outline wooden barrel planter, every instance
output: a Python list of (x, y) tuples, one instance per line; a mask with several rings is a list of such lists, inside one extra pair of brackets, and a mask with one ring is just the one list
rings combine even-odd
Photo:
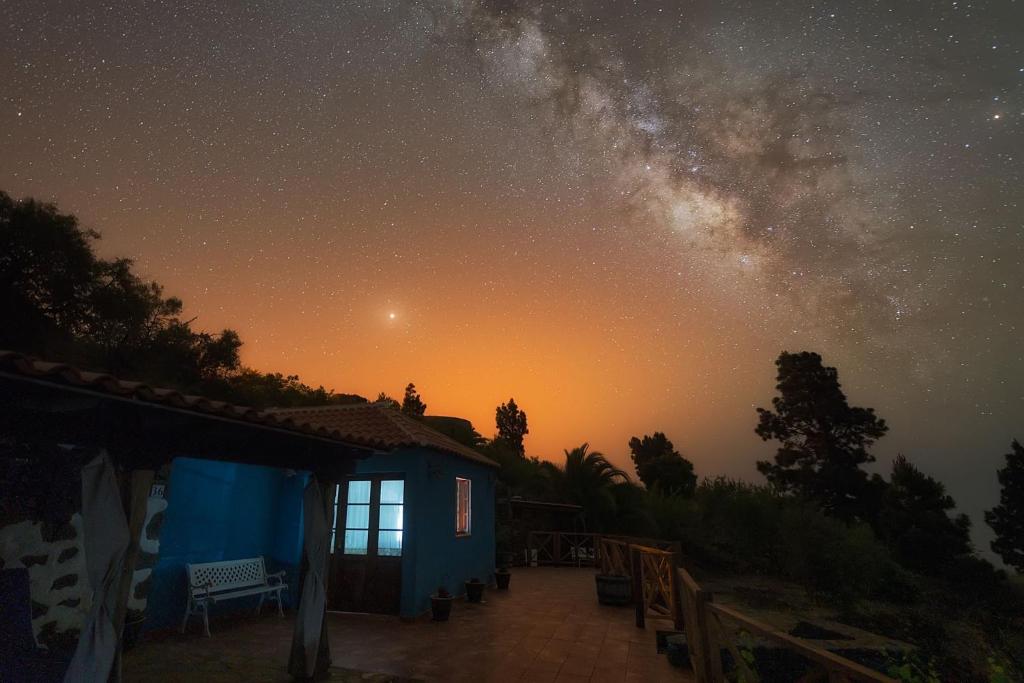
[(599, 604), (617, 606), (624, 606), (632, 604), (632, 577), (598, 574), (595, 577)]

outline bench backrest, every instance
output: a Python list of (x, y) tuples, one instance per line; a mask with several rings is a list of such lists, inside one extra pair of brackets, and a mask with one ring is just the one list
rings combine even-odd
[(263, 556), (245, 559), (186, 565), (190, 583), (193, 588), (210, 584), (210, 591), (215, 592), (240, 588), (264, 585), (267, 581)]

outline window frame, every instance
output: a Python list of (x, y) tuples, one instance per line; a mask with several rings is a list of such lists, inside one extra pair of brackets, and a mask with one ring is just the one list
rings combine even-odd
[[(399, 560), (404, 556), (406, 535), (406, 480), (403, 474), (366, 474), (354, 475), (341, 482), (336, 482), (332, 518), (330, 555), (348, 558), (385, 558)], [(350, 485), (354, 482), (370, 482), (370, 499), (366, 504), (358, 503), (368, 507), (367, 535), (366, 548), (364, 553), (345, 552), (345, 533), (349, 530), (362, 530), (348, 527), (348, 502)], [(402, 503), (383, 503), (389, 506), (401, 505), (401, 529), (382, 529), (380, 525), (381, 509), (381, 488), (384, 481), (402, 481)], [(397, 531), (402, 532), (398, 553), (380, 554), (380, 531)]]
[[(455, 534), (456, 538), (466, 538), (472, 536), (472, 480), (468, 477), (463, 477), (455, 476), (455, 485), (456, 508), (455, 513)], [(465, 514), (466, 522), (464, 530), (460, 529), (460, 520), (461, 516), (460, 505), (462, 498), (460, 488), (461, 482), (465, 482), (466, 494), (465, 498), (466, 504), (466, 509)]]

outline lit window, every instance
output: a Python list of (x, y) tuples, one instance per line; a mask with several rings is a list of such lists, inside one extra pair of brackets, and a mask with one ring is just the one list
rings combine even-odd
[(382, 480), (380, 484), (380, 494), (379, 517), (377, 551), (377, 556), (401, 556), (402, 551), (404, 505), (404, 480)]
[(348, 486), (343, 550), (344, 554), (367, 555), (370, 514), (371, 481), (365, 480), (349, 481)]
[(330, 551), (333, 555), (339, 547), (345, 555), (371, 555), (397, 557), (402, 556), (404, 517), (404, 480), (352, 480), (346, 485), (336, 485), (333, 508)]
[(471, 531), (471, 480), (462, 478), (456, 478), (457, 507), (456, 514), (456, 536), (462, 536), (469, 535)]

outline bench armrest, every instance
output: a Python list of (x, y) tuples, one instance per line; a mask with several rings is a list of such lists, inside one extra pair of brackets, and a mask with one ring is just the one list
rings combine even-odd
[[(200, 598), (201, 599), (209, 599), (211, 589), (213, 586), (212, 582), (208, 582), (204, 584), (196, 584), (190, 583), (190, 596), (194, 599)], [(195, 591), (204, 591), (206, 595), (197, 595)]]
[(279, 571), (271, 574), (267, 574), (267, 582), (269, 585), (272, 579), (276, 579), (278, 584), (283, 584), (284, 582), (283, 580), (286, 574), (286, 571)]

